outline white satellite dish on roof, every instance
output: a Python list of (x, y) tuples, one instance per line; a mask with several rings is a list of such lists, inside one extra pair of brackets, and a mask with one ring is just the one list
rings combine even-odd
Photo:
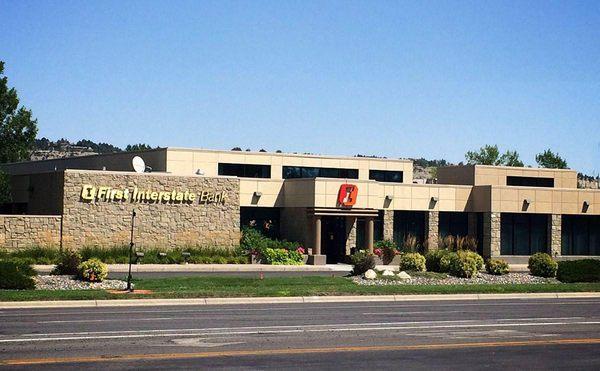
[(144, 173), (146, 168), (145, 162), (144, 161), (141, 157), (137, 156), (135, 156), (134, 158), (133, 156), (132, 163), (133, 169), (138, 173)]

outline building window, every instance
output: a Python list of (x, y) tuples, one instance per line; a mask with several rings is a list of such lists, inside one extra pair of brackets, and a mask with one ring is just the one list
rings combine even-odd
[(468, 235), (468, 213), (460, 212), (439, 212), (439, 234), (441, 238), (443, 238), (450, 235), (456, 237), (464, 237)]
[(514, 176), (507, 176), (507, 186), (518, 186), (541, 187), (550, 187), (550, 188), (554, 187), (554, 179), (552, 178), (530, 177)]
[(336, 178), (358, 179), (358, 169), (331, 168), (309, 167), (283, 166), (283, 171), (282, 175), (283, 179), (304, 178), (315, 178), (319, 177)]
[(251, 178), (271, 178), (271, 166), (269, 165), (238, 164), (232, 163), (218, 163), (218, 175), (229, 176), (233, 176)]
[(600, 216), (562, 215), (562, 242), (561, 255), (600, 255)]
[(257, 230), (267, 237), (274, 239), (280, 238), (280, 208), (252, 207), (240, 207), (240, 222), (241, 228), (251, 228)]
[(377, 170), (369, 170), (369, 179), (382, 182), (390, 182), (403, 183), (403, 171), (399, 171)]
[(425, 222), (426, 212), (420, 211), (394, 211), (393, 236), (394, 241), (398, 246), (402, 247), (405, 239), (409, 236), (415, 236), (417, 239), (417, 243), (422, 247), (425, 240)]
[(547, 236), (548, 220), (548, 215), (534, 214), (501, 213), (501, 255), (531, 255), (538, 252), (548, 252), (548, 240)]

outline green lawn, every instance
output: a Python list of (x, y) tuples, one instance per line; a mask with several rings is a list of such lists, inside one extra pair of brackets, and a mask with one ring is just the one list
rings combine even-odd
[(267, 277), (263, 279), (240, 277), (179, 277), (175, 278), (143, 279), (134, 281), (137, 289), (151, 290), (152, 294), (132, 294), (128, 295), (114, 294), (99, 290), (55, 291), (18, 291), (0, 290), (0, 301), (55, 300), (62, 300), (144, 298), (189, 298), (222, 297), (325, 296), (344, 295), (429, 294), (501, 293), (558, 292), (574, 292), (591, 291), (600, 292), (600, 283), (540, 284), (519, 284), (439, 285), (403, 285), (381, 286), (360, 286), (343, 277)]

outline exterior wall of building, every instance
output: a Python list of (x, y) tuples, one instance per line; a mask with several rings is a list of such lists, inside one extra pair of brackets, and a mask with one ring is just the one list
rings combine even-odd
[[(573, 214), (588, 215), (600, 213), (600, 191), (596, 190), (572, 189), (550, 189), (527, 187), (494, 186), (492, 189), (492, 196), (491, 209), (495, 212), (521, 212), (555, 214)], [(531, 201), (527, 208), (524, 207), (524, 199)], [(590, 206), (584, 207), (584, 200)]]
[(131, 160), (137, 155), (143, 158), (147, 166), (152, 167), (153, 171), (162, 172), (166, 172), (166, 161), (167, 149), (156, 149), (156, 150), (133, 152), (124, 152), (107, 154), (95, 155), (36, 161), (24, 162), (0, 165), (0, 169), (2, 169), (10, 175), (19, 175), (41, 173), (56, 171), (62, 171), (66, 169), (96, 170), (119, 171), (134, 171)]
[(483, 254), (484, 258), (496, 257), (500, 256), (500, 249), (501, 245), (500, 241), (501, 235), (501, 214), (494, 212), (487, 212), (483, 214)]
[[(137, 213), (134, 237), (137, 245), (142, 247), (207, 246), (233, 247), (239, 244), (240, 230), (239, 180), (230, 178), (186, 177), (167, 175), (126, 173), (118, 172), (69, 170), (64, 173), (63, 228), (63, 246), (76, 248), (89, 245), (109, 246), (129, 244), (132, 210)], [(104, 201), (100, 200), (88, 201), (82, 199), (82, 187), (87, 184), (97, 187), (106, 186), (116, 189), (135, 188), (157, 192), (187, 191), (199, 193), (204, 191), (218, 193), (225, 192), (227, 196), (226, 202), (201, 202), (199, 196), (189, 202), (132, 202), (133, 194), (127, 201)]]
[(350, 168), (359, 170), (359, 179), (369, 180), (369, 169), (378, 170), (394, 170), (403, 171), (403, 178), (405, 183), (411, 183), (413, 175), (412, 161), (404, 160), (381, 159), (360, 157), (347, 157), (312, 155), (303, 155), (261, 152), (200, 150), (192, 149), (168, 148), (167, 159), (167, 171), (175, 174), (186, 175), (195, 174), (198, 169), (202, 170), (206, 176), (218, 176), (218, 163), (256, 164), (261, 165), (271, 165), (271, 179), (282, 180), (283, 166), (323, 167), (328, 168)]
[(482, 185), (503, 186), (507, 186), (507, 176), (553, 178), (554, 180), (554, 188), (577, 188), (577, 172), (573, 170), (563, 169), (530, 168), (520, 167), (492, 166), (480, 165), (469, 165), (465, 166), (455, 166), (443, 167), (438, 169), (438, 184), (445, 184)]
[(53, 216), (27, 215), (0, 215), (0, 247), (11, 249), (15, 249), (35, 246), (44, 247), (58, 247), (60, 243), (61, 216), (51, 215)]

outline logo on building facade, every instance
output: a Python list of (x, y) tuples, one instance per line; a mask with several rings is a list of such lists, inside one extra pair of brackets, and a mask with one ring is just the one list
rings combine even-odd
[(129, 188), (117, 188), (106, 186), (97, 186), (86, 184), (82, 186), (80, 195), (81, 199), (86, 202), (118, 202), (176, 204), (190, 204), (195, 202), (207, 204), (210, 203), (220, 203), (224, 204), (228, 198), (228, 194), (224, 191), (209, 191), (203, 190), (199, 192), (195, 192), (187, 190), (175, 190), (156, 191), (149, 189), (138, 189), (137, 187)]
[(353, 206), (356, 202), (357, 198), (358, 188), (355, 184), (344, 184), (340, 186), (338, 197), (338, 203), (343, 207), (349, 207)]

